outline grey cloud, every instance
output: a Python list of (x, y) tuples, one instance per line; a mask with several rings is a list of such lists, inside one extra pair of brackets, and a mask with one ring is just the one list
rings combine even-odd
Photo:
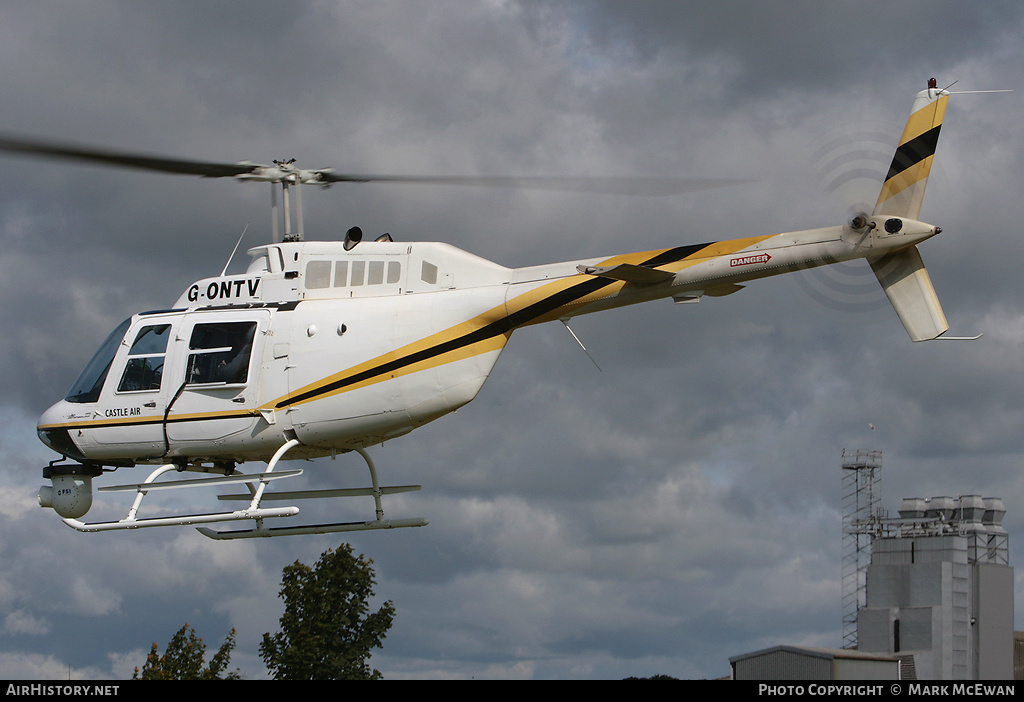
[[(602, 368), (598, 371), (559, 324), (517, 331), (476, 402), (374, 452), (385, 482), (425, 486), (384, 506), (396, 516), (426, 516), (428, 528), (352, 537), (352, 543), (376, 562), (379, 595), (396, 602), (397, 622), (375, 664), (389, 677), (613, 677), (665, 673), (689, 678), (723, 675), (729, 656), (778, 643), (839, 644), (839, 453), (846, 446), (884, 449), (886, 506), (911, 493), (996, 493), (1008, 501), (1011, 534), (1022, 523), (1018, 387), (1021, 332), (1018, 93), (956, 97), (949, 108), (923, 216), (945, 232), (921, 247), (955, 333), (986, 333), (979, 342), (912, 345), (878, 289), (845, 298), (840, 272), (809, 272), (754, 284), (736, 295), (685, 306), (662, 302), (580, 319), (572, 325)], [(914, 94), (932, 74), (967, 88), (1019, 88), (1021, 11), (1009, 3), (741, 3), (656, 3), (442, 2), (176, 3), (172, 6), (108, 1), (81, 6), (43, 1), (0, 8), (0, 130), (190, 158), (226, 161), (297, 157), (305, 165), (363, 172), (754, 177), (757, 183), (676, 198), (622, 198), (499, 190), (364, 186), (304, 192), (308, 236), (339, 239), (351, 224), (404, 239), (444, 240), (505, 265), (518, 266), (831, 224), (847, 214), (815, 172), (814, 153), (831, 138), (865, 126), (897, 138)], [(82, 536), (31, 504), (49, 454), (33, 435), (37, 414), (64, 392), (110, 328), (135, 311), (167, 307), (191, 281), (219, 272), (243, 227), (250, 246), (267, 239), (269, 193), (260, 186), (4, 158), (0, 178), (0, 285), (5, 301), (0, 359), (2, 428), (0, 599), (19, 632), (0, 647), (3, 677), (36, 676), (55, 660), (93, 677), (130, 674), (132, 656), (188, 622), (210, 643), (239, 628), (237, 659), (259, 678), (258, 637), (277, 623), (279, 570), (296, 559), (311, 562), (337, 538), (286, 539), (256, 544), (210, 544), (192, 531)], [(358, 460), (312, 462), (302, 479), (319, 486), (364, 482)], [(369, 506), (309, 508), (310, 520)]]

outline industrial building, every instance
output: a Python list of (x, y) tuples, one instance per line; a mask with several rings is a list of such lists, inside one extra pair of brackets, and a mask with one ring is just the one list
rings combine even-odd
[(730, 658), (733, 679), (882, 679), (985, 680), (1014, 679), (1017, 650), (1024, 648), (1014, 635), (1014, 574), (1009, 562), (1009, 536), (1002, 523), (1006, 511), (1002, 498), (968, 495), (904, 499), (895, 518), (880, 508), (881, 451), (843, 451), (843, 642), (841, 650), (782, 646)]
[(958, 497), (911, 498), (903, 500), (898, 518), (877, 520), (878, 532), (871, 545), (871, 562), (866, 571), (866, 602), (858, 614), (858, 651), (895, 654), (906, 661), (908, 670), (917, 678), (958, 680), (973, 679), (1013, 679), (1014, 615), (1013, 569), (1009, 566), (1008, 535), (1001, 522), (1005, 510), (1002, 499), (966, 495)]

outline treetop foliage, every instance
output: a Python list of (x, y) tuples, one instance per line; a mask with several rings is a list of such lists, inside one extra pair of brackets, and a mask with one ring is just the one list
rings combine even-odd
[(136, 667), (132, 679), (151, 680), (217, 680), (222, 679), (237, 680), (242, 678), (237, 670), (225, 674), (235, 642), (235, 630), (232, 629), (221, 646), (211, 659), (209, 665), (204, 667), (206, 646), (193, 628), (186, 623), (171, 639), (163, 655), (158, 655), (158, 645), (154, 643), (141, 671)]
[[(313, 567), (297, 562), (284, 568), (279, 596), (284, 600), (285, 609), (280, 621), (281, 629), (277, 634), (264, 633), (260, 653), (273, 678), (289, 680), (380, 679), (382, 674), (367, 664), (373, 649), (380, 648), (395, 615), (394, 604), (389, 600), (374, 612), (370, 608), (375, 582), (371, 559), (354, 556), (350, 545), (342, 544), (338, 549), (325, 551)], [(231, 631), (208, 665), (204, 661), (206, 646), (187, 622), (171, 639), (163, 655), (158, 655), (158, 646), (154, 642), (141, 672), (137, 667), (132, 679), (155, 680), (192, 680), (241, 679), (240, 671), (226, 672), (235, 642), (235, 629)]]
[(395, 615), (394, 604), (389, 600), (374, 612), (369, 611), (375, 582), (371, 559), (354, 556), (350, 545), (342, 544), (338, 549), (325, 551), (313, 568), (298, 561), (284, 568), (279, 596), (284, 600), (285, 610), (280, 620), (281, 630), (275, 634), (265, 633), (260, 648), (262, 658), (275, 679), (325, 680), (330, 679), (380, 679), (382, 674), (367, 664), (373, 649), (380, 648)]

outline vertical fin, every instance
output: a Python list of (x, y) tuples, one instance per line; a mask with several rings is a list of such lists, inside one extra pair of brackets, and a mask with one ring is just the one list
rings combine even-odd
[(874, 215), (890, 215), (918, 219), (939, 136), (950, 92), (936, 87), (935, 79), (931, 79), (928, 88), (917, 95), (905, 129), (901, 138), (874, 210)]
[[(948, 91), (937, 88), (936, 80), (931, 78), (927, 89), (918, 93), (874, 210), (874, 214), (918, 220), (949, 96)], [(910, 337), (914, 342), (935, 339), (948, 330), (948, 325), (931, 281), (917, 247), (912, 247), (869, 260), (872, 269)]]

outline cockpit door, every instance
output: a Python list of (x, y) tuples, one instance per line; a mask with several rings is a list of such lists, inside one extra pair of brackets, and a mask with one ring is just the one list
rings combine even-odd
[(163, 375), (169, 347), (179, 315), (142, 315), (133, 319), (119, 340), (111, 338), (110, 345), (117, 343), (116, 350), (105, 352), (107, 363), (100, 380), (80, 379), (83, 388), (91, 383), (96, 387), (89, 390), (73, 389), (67, 400), (81, 405), (95, 403), (95, 423), (89, 432), (88, 440), (104, 448), (104, 454), (141, 459), (160, 456), (166, 451), (162, 424), (167, 398), (167, 382)]

